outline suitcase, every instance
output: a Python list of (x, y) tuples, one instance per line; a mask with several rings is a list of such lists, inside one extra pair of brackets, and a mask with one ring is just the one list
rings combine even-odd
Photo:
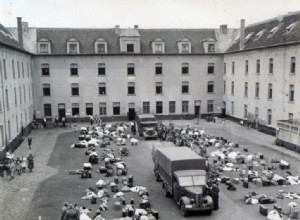
[(107, 168), (103, 167), (105, 166), (100, 166), (99, 171), (101, 173), (107, 173)]
[(97, 197), (92, 197), (91, 200), (91, 204), (96, 204), (97, 202)]
[(243, 187), (245, 188), (249, 188), (249, 182), (247, 181), (243, 181)]
[(267, 216), (268, 214), (268, 208), (263, 205), (259, 205), (259, 213), (264, 216)]

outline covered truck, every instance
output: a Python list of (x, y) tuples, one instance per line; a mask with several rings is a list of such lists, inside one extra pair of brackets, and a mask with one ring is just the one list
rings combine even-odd
[(176, 202), (180, 207), (183, 216), (187, 216), (190, 211), (205, 211), (209, 214), (211, 214), (214, 207), (212, 195), (208, 195), (206, 169), (207, 168), (206, 159), (200, 156), (189, 148), (185, 147), (158, 147), (153, 146), (152, 155), (154, 166), (155, 177), (157, 181), (162, 181), (162, 186), (167, 197), (172, 196)]
[(140, 114), (142, 115), (137, 115), (136, 119), (138, 128), (139, 135), (145, 139), (157, 139), (158, 135), (157, 128), (157, 121), (154, 115), (148, 114)]

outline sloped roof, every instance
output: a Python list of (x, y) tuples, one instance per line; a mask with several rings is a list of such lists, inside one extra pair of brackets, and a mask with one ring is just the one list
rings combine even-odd
[(0, 42), (5, 45), (14, 47), (15, 48), (21, 49), (22, 51), (22, 48), (19, 43), (7, 29), (1, 24), (0, 25)]
[[(66, 54), (66, 44), (67, 40), (73, 37), (80, 41), (80, 54), (94, 54), (94, 43), (96, 39), (103, 38), (107, 40), (108, 52), (110, 54), (120, 53), (119, 39), (120, 35), (115, 33), (115, 28), (107, 29), (82, 29), (60, 28), (37, 28), (37, 39), (46, 38), (50, 40), (51, 44), (51, 54)], [(190, 39), (192, 44), (192, 53), (204, 53), (202, 42), (204, 39), (211, 38), (215, 38), (215, 29), (137, 29), (140, 36), (141, 50), (141, 54), (152, 54), (151, 42), (156, 39), (160, 38), (165, 40), (165, 54), (178, 53), (177, 41), (184, 38)], [(121, 29), (120, 33), (122, 33)]]
[[(280, 18), (276, 18), (265, 21), (255, 24), (247, 26), (245, 30), (245, 36), (253, 32), (252, 36), (245, 42), (245, 47), (241, 50), (246, 50), (264, 47), (274, 46), (277, 45), (289, 43), (298, 42), (300, 43), (300, 12), (296, 12), (294, 13), (288, 14)], [(240, 37), (233, 42), (233, 43), (226, 52), (240, 51), (239, 44), (240, 46)], [(287, 32), (286, 28), (293, 23), (295, 24), (291, 31)], [(255, 35), (264, 30), (264, 31), (258, 40)], [(275, 27), (279, 27), (272, 35), (270, 31), (275, 28)]]

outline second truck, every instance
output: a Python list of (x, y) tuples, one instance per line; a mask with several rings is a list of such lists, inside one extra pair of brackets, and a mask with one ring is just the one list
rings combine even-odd
[[(207, 184), (206, 167), (206, 159), (202, 157), (187, 147), (157, 147), (153, 146), (152, 155), (154, 166), (155, 177), (157, 181), (162, 181), (162, 186), (167, 197), (173, 197), (176, 202), (179, 206), (181, 210), (181, 214), (185, 217), (192, 211), (204, 211), (211, 215), (213, 209), (217, 207), (217, 203), (218, 195), (210, 195)], [(214, 202), (216, 207), (214, 208)]]

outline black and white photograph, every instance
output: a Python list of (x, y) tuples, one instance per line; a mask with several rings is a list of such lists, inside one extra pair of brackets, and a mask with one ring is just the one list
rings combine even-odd
[(285, 220), (300, 219), (300, 20), (300, 0), (58, 0), (0, 0), (0, 220), (175, 220), (192, 219), (215, 220)]

